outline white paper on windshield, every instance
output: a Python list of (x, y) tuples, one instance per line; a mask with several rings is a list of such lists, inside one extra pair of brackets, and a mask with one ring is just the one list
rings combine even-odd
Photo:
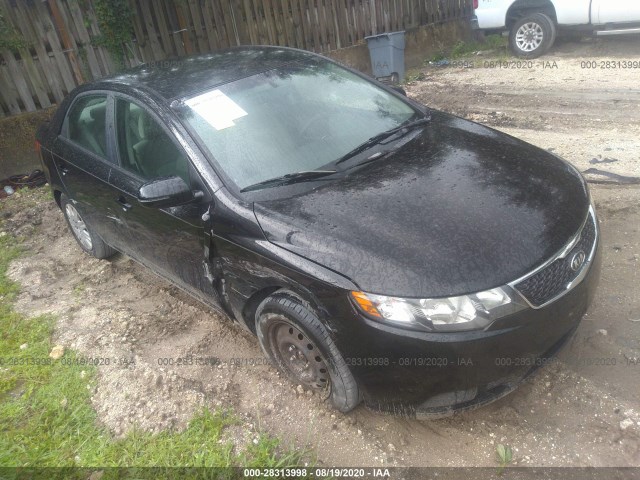
[(222, 92), (219, 90), (214, 90), (187, 100), (185, 103), (197, 113), (201, 116), (212, 126), (217, 130), (221, 130), (235, 125), (234, 121), (249, 114)]

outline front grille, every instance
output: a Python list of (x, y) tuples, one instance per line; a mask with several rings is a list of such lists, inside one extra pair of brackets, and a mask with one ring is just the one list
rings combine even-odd
[[(515, 287), (527, 300), (533, 307), (540, 307), (565, 292), (569, 286), (581, 273), (583, 269), (587, 268), (596, 242), (596, 222), (594, 214), (590, 211), (578, 242), (564, 258), (559, 258), (538, 272), (515, 285)], [(570, 266), (575, 255), (581, 251), (585, 253), (586, 259), (581, 267), (576, 271)]]

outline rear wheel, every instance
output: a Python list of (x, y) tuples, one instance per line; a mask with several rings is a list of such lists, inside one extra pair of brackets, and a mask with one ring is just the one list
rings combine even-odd
[(114, 255), (116, 251), (106, 244), (89, 226), (85, 221), (77, 208), (76, 204), (70, 200), (63, 194), (60, 196), (60, 205), (68, 225), (74, 237), (82, 249), (87, 253), (99, 259), (105, 259)]
[(294, 383), (313, 390), (331, 401), (332, 405), (341, 412), (347, 412), (357, 406), (360, 401), (358, 386), (337, 347), (331, 339), (326, 329), (315, 313), (292, 294), (285, 292), (277, 292), (260, 303), (256, 313), (256, 326), (259, 342), (264, 352), (277, 368)]
[(522, 58), (533, 59), (547, 53), (556, 40), (556, 27), (552, 19), (544, 13), (532, 13), (518, 19), (511, 29), (509, 39), (511, 48), (515, 55)]

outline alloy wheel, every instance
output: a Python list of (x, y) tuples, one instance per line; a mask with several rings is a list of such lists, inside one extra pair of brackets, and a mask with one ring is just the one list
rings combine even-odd
[(544, 39), (544, 33), (541, 25), (534, 22), (528, 22), (521, 26), (516, 33), (515, 39), (517, 47), (522, 51), (527, 52), (532, 52), (539, 48)]
[(71, 203), (67, 203), (65, 210), (70, 225), (77, 239), (86, 250), (91, 251), (93, 247), (91, 236), (85, 223), (75, 207)]

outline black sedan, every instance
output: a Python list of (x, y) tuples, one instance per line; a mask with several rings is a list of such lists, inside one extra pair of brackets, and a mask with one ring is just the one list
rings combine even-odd
[(370, 408), (411, 416), (443, 415), (500, 398), (550, 359), (575, 331), (591, 300), (599, 275), (599, 228), (585, 180), (570, 164), (547, 152), (489, 128), (419, 105), (395, 90), (321, 56), (297, 50), (272, 47), (246, 47), (138, 68), (78, 88), (64, 101), (50, 123), (40, 128), (37, 136), (44, 168), (55, 198), (81, 248), (99, 259), (121, 252), (133, 258), (256, 334), (263, 350), (276, 367), (298, 385), (322, 391), (338, 410), (347, 412), (363, 400)]

